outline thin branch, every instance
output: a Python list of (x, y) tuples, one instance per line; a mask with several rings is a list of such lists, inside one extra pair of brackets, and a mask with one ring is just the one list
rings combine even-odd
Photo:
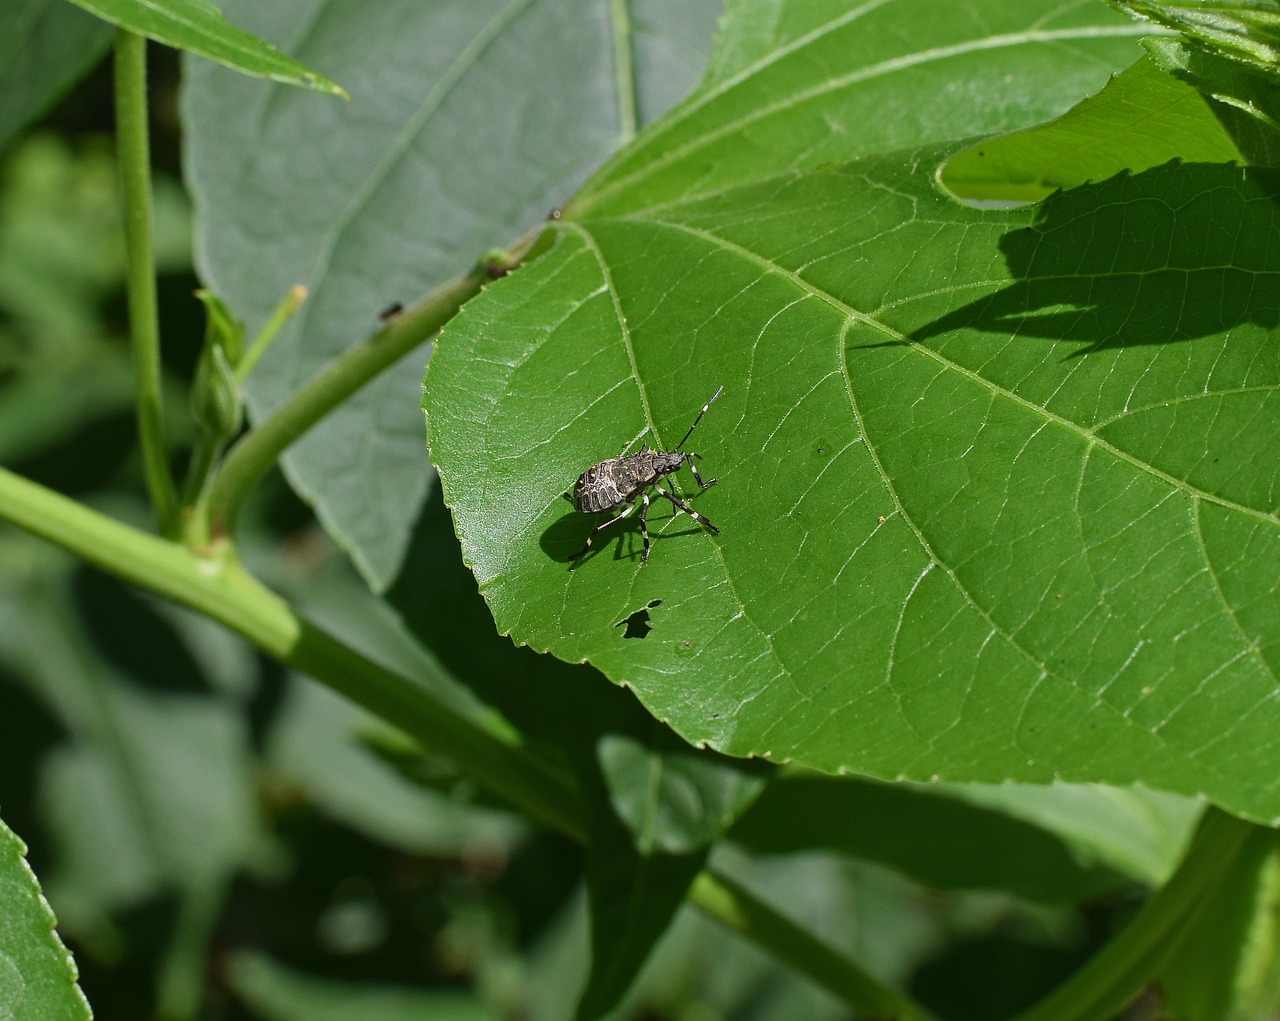
[(337, 406), (441, 328), (469, 298), (477, 294), (488, 276), (482, 266), (470, 273), (443, 286), (412, 308), (406, 310), (368, 340), (339, 356), (245, 435), (229, 451), (212, 486), (209, 501), (210, 532), (215, 539), (230, 533), (244, 498), (291, 444)]
[(147, 487), (160, 532), (171, 535), (176, 527), (177, 507), (176, 489), (168, 465), (162, 415), (160, 356), (153, 245), (149, 146), (147, 118), (145, 38), (120, 28), (116, 37), (115, 72), (116, 130), (127, 258), (127, 293), (132, 351), (137, 387), (137, 419)]

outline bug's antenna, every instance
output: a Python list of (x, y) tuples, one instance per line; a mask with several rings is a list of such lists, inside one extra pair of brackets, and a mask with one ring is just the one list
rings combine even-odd
[(675, 449), (680, 450), (688, 439), (710, 406), (720, 395), (724, 388), (722, 384), (707, 402), (703, 406), (693, 423), (682, 439), (677, 445)]

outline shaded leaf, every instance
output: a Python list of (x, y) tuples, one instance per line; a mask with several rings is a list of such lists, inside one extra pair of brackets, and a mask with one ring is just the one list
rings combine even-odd
[(634, 836), (620, 827), (608, 828), (597, 824), (586, 846), (586, 868), (591, 918), (591, 969), (575, 1015), (578, 1021), (594, 1021), (615, 1007), (634, 981), (657, 940), (667, 931), (683, 902), (690, 883), (702, 867), (707, 852), (705, 847), (688, 854), (672, 854), (657, 850), (644, 853), (636, 851)]
[(4, 823), (0, 820), (0, 1000), (5, 1018), (14, 1021), (68, 1021), (91, 1018), (92, 1013), (77, 983), (78, 972), (74, 961), (54, 930), (55, 919), (25, 858), (26, 846)]
[(609, 787), (615, 812), (635, 836), (638, 849), (644, 853), (688, 854), (717, 840), (739, 814), (747, 808), (765, 786), (765, 772), (750, 765), (698, 752), (669, 739), (655, 747), (643, 744), (625, 735), (605, 735), (598, 746), (602, 773)]
[(1163, 884), (1181, 861), (1203, 808), (1202, 801), (1138, 787), (1124, 788), (1056, 783), (1046, 786), (1002, 785), (935, 785), (939, 793), (1034, 824), (1071, 846), (1082, 861), (1102, 864), (1153, 888)]
[(1159, 982), (1170, 1016), (1205, 1021), (1242, 1021), (1275, 1016), (1280, 1007), (1280, 947), (1277, 943), (1280, 926), (1280, 832), (1259, 827), (1251, 833), (1235, 857), (1230, 872), (1212, 894), (1171, 960), (1162, 968)]
[(445, 856), (468, 852), (505, 856), (522, 833), (522, 823), (506, 814), (462, 803), (416, 785), (394, 773), (358, 743), (360, 728), (369, 726), (373, 718), (353, 704), (312, 682), (295, 680), (273, 730), (268, 748), (268, 760), (279, 780), (299, 787), (322, 811), (382, 843), (408, 852)]
[[(244, 721), (230, 704), (194, 695), (143, 691), (111, 667), (82, 631), (59, 583), (32, 583), (23, 592), (21, 612), (0, 635), (0, 653), (35, 695), (45, 701), (73, 738), (46, 758), (41, 771), (41, 808), (56, 839), (56, 866), (47, 883), (65, 923), (82, 931), (101, 925), (108, 913), (164, 892), (206, 898), (246, 859), (259, 832), (249, 773), (250, 754)], [(149, 647), (157, 646), (156, 635), (138, 627), (137, 617), (132, 620), (131, 638), (147, 635)]]
[[(1131, 886), (1135, 879), (1151, 883), (1166, 876), (1120, 874), (1094, 845), (1073, 837), (1078, 833), (1112, 826), (1112, 843), (1126, 845), (1128, 865), (1146, 832), (1131, 833), (1148, 819), (1133, 820), (1113, 806), (1107, 791), (1076, 787), (1065, 789), (1077, 795), (1072, 803), (1060, 805), (1061, 827), (1074, 826), (1076, 830), (1059, 833), (1004, 811), (1000, 799), (1011, 790), (1021, 793), (1029, 815), (1038, 795), (1050, 802), (1039, 811), (1053, 820), (1055, 788), (965, 787), (941, 785), (889, 784), (862, 779), (788, 775), (775, 780), (730, 832), (731, 839), (758, 853), (777, 854), (823, 847), (882, 864), (937, 888), (1001, 889), (1034, 900), (1050, 902), (1090, 900)], [(1181, 841), (1171, 840), (1146, 852), (1174, 860), (1185, 844), (1186, 833)]]

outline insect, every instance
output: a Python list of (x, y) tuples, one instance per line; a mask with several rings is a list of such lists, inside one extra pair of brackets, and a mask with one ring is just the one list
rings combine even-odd
[(647, 562), (651, 545), (646, 524), (651, 489), (672, 503), (677, 510), (691, 517), (713, 534), (719, 534), (719, 529), (674, 493), (658, 484), (658, 480), (677, 471), (684, 465), (688, 466), (701, 490), (715, 484), (716, 479), (702, 480), (694, 461), (696, 454), (681, 450), (710, 406), (724, 390), (722, 385), (703, 406), (687, 432), (673, 451), (650, 450), (645, 444), (637, 453), (626, 454), (598, 463), (580, 475), (573, 488), (571, 499), (576, 511), (587, 514), (603, 514), (626, 508), (593, 529), (581, 550), (569, 559), (575, 560), (585, 555), (600, 532), (633, 513), (639, 497), (639, 522), (643, 542), (642, 563)]

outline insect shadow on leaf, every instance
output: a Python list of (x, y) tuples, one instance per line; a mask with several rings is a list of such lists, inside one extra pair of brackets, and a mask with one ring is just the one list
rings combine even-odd
[(694, 461), (699, 455), (682, 449), (710, 406), (723, 392), (722, 385), (703, 406), (682, 439), (672, 451), (651, 450), (644, 444), (636, 454), (622, 453), (616, 457), (597, 463), (581, 474), (568, 497), (579, 513), (598, 515), (621, 511), (592, 529), (580, 551), (568, 558), (573, 562), (586, 555), (598, 534), (627, 517), (639, 506), (639, 523), (643, 544), (642, 563), (648, 560), (651, 544), (647, 528), (647, 518), (651, 491), (671, 502), (678, 512), (686, 514), (713, 534), (719, 534), (719, 530), (712, 522), (689, 506), (684, 499), (659, 484), (660, 479), (687, 465), (701, 490), (714, 485), (717, 479), (703, 480)]

